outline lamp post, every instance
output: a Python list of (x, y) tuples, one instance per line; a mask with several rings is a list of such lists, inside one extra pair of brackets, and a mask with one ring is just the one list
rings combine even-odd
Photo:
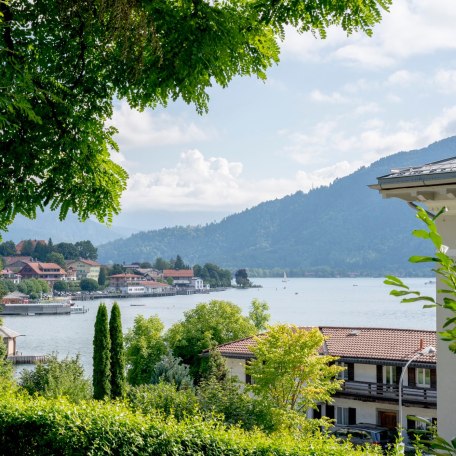
[(400, 446), (401, 446), (400, 450), (400, 454), (404, 454), (404, 430), (402, 424), (403, 417), (402, 402), (402, 391), (404, 375), (411, 363), (421, 356), (429, 355), (433, 355), (436, 353), (436, 349), (432, 346), (428, 346), (418, 352), (413, 356), (409, 360), (406, 364), (402, 371), (400, 376), (398, 388), (399, 402), (398, 406), (399, 410), (399, 434), (401, 438)]

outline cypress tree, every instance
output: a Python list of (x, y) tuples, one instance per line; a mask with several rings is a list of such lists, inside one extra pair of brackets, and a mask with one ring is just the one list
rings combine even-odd
[(93, 343), (93, 393), (94, 399), (101, 399), (110, 398), (110, 340), (107, 308), (103, 302), (99, 306), (95, 323), (95, 329)]
[(123, 337), (122, 331), (121, 316), (119, 305), (115, 302), (112, 307), (110, 316), (109, 327), (111, 346), (111, 353), (110, 362), (111, 396), (112, 398), (123, 397), (125, 392), (125, 359)]

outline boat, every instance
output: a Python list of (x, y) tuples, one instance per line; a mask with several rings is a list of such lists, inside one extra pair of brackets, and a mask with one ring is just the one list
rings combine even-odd
[(287, 280), (287, 276), (285, 272), (284, 271), (284, 275), (282, 281), (283, 282), (285, 282), (286, 284)]

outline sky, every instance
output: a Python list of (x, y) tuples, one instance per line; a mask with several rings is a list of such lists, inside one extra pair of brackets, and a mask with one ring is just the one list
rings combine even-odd
[(166, 107), (142, 112), (133, 111), (122, 101), (116, 103), (112, 122), (120, 131), (116, 137), (121, 151), (112, 157), (130, 173), (128, 188), (122, 198), (122, 213), (113, 223), (141, 230), (167, 226), (203, 224), (243, 210), (264, 201), (325, 185), (383, 157), (400, 151), (420, 148), (456, 133), (456, 2), (452, 0), (395, 0), (370, 38), (360, 33), (349, 36), (339, 29), (331, 29), (325, 41), (288, 29), (281, 50), (280, 63), (269, 70), (266, 83), (255, 78), (237, 78), (225, 89), (215, 87), (210, 90), (209, 114), (198, 115), (194, 107), (178, 101)]

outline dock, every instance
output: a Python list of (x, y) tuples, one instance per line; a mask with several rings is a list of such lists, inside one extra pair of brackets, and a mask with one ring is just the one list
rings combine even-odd
[(4, 304), (0, 305), (0, 315), (55, 315), (59, 314), (64, 315), (71, 313), (71, 306), (67, 303), (28, 303), (24, 304)]
[(13, 365), (27, 364), (31, 364), (44, 363), (48, 360), (46, 355), (11, 355), (7, 357), (8, 362), (9, 360)]

